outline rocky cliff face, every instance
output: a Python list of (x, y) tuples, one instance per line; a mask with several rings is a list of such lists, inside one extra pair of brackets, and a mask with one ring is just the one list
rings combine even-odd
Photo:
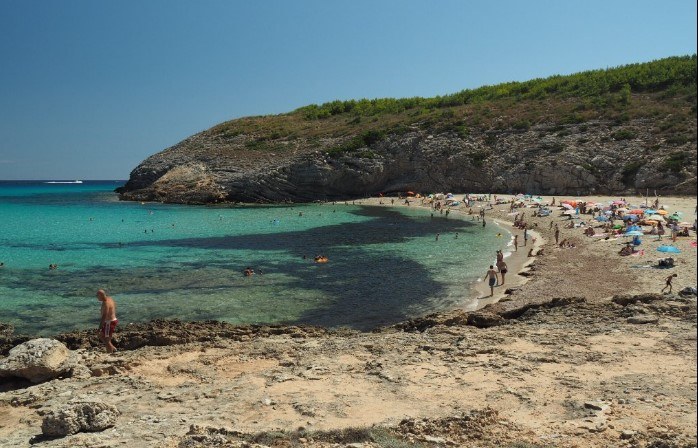
[[(254, 149), (258, 136), (241, 134), (230, 138), (212, 129), (193, 136), (145, 160), (131, 173), (130, 180), (119, 192), (121, 199), (180, 203), (247, 202), (305, 202), (317, 200), (342, 200), (395, 191), (526, 193), (559, 195), (620, 194), (638, 191), (662, 194), (696, 194), (696, 141), (673, 143), (653, 131), (653, 124), (647, 119), (638, 119), (619, 125), (610, 122), (598, 121), (566, 125), (540, 124), (523, 129), (472, 130), (466, 137), (451, 131), (440, 132), (413, 126), (386, 135), (369, 145), (348, 150), (336, 150), (348, 139), (336, 138), (278, 140), (273, 149)], [(696, 123), (692, 122), (693, 136)]]

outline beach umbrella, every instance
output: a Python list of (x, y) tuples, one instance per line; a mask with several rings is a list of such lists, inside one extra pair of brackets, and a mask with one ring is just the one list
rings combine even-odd
[(625, 221), (634, 221), (638, 220), (638, 216), (636, 215), (626, 215), (621, 218)]
[(665, 218), (661, 215), (657, 214), (653, 214), (648, 217), (647, 220), (651, 220), (659, 222), (665, 222)]
[(571, 210), (575, 209), (574, 208), (573, 206), (567, 203), (563, 203), (562, 206), (563, 207), (566, 209)]
[(636, 230), (632, 230), (625, 233), (624, 236), (642, 236), (644, 235), (642, 231)]
[(640, 231), (643, 229), (640, 226), (636, 225), (630, 225), (627, 230), (630, 231)]
[(625, 204), (625, 201), (615, 200), (617, 201), (612, 201), (611, 203), (616, 205), (620, 205)]
[(594, 218), (597, 221), (601, 222), (605, 222), (609, 220), (606, 216), (598, 216)]
[(661, 209), (663, 210), (659, 210), (658, 209), (657, 214), (663, 215), (667, 215), (668, 213), (668, 211)]
[(640, 209), (634, 209), (627, 212), (630, 214), (638, 215), (640, 214), (644, 214), (644, 211)]
[(659, 246), (657, 249), (657, 251), (661, 252), (670, 253), (681, 253), (680, 249), (677, 248), (673, 246), (669, 246), (663, 245), (665, 246)]
[(575, 210), (567, 210), (563, 212), (563, 215), (574, 215), (576, 214)]
[(650, 214), (655, 214), (657, 211), (653, 209), (648, 209), (650, 208), (646, 209), (645, 210), (645, 214), (652, 215)]
[(629, 210), (626, 208), (617, 208), (616, 211), (621, 212), (626, 212)]

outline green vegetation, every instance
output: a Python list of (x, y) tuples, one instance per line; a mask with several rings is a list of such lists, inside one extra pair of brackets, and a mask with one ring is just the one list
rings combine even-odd
[(622, 129), (612, 133), (611, 136), (614, 140), (629, 140), (633, 139), (637, 137), (637, 135), (634, 131), (627, 129)]
[(690, 155), (686, 152), (677, 151), (670, 154), (668, 158), (664, 161), (663, 166), (666, 170), (678, 173), (682, 170), (684, 166), (689, 160)]
[(681, 91), (681, 87), (695, 85), (696, 81), (696, 55), (680, 57), (672, 57), (641, 64), (632, 64), (604, 70), (593, 70), (565, 76), (557, 75), (542, 79), (536, 79), (524, 82), (512, 82), (466, 90), (454, 94), (429, 98), (416, 97), (401, 99), (388, 98), (368, 100), (333, 101), (320, 105), (310, 105), (296, 110), (308, 119), (321, 119), (340, 114), (352, 114), (358, 116), (370, 116), (389, 113), (393, 114), (418, 108), (432, 109), (472, 104), (504, 99), (525, 100), (540, 100), (551, 96), (589, 98), (602, 97), (607, 94), (616, 93), (613, 98), (604, 98), (607, 106), (609, 99), (621, 106), (630, 103), (631, 92), (654, 92), (671, 88)]
[[(381, 140), (385, 136), (385, 132), (373, 130), (369, 130), (358, 136), (352, 138), (341, 145), (330, 149), (327, 153), (331, 155), (336, 155), (357, 150), (361, 148), (369, 147), (373, 144)], [(358, 157), (370, 158), (374, 158), (375, 154), (370, 151), (362, 151)], [(370, 153), (370, 157), (366, 155)]]
[(645, 162), (641, 161), (634, 161), (636, 162), (631, 162), (625, 165), (621, 173), (622, 177), (623, 184), (630, 186), (634, 183), (635, 178), (640, 169), (644, 166)]
[(490, 152), (486, 151), (481, 151), (479, 152), (475, 152), (470, 154), (469, 157), (474, 167), (482, 167), (484, 163), (485, 160), (490, 156)]
[[(590, 126), (601, 125), (625, 126), (630, 120), (649, 119), (651, 124), (648, 131), (670, 145), (681, 145), (695, 140), (696, 82), (696, 55), (667, 58), (650, 62), (521, 82), (513, 82), (461, 91), (455, 94), (426, 98), (338, 100), (318, 105), (309, 105), (285, 114), (242, 118), (220, 124), (205, 132), (218, 141), (238, 145), (243, 141), (247, 150), (280, 153), (323, 149), (330, 157), (349, 153), (366, 158), (376, 157), (375, 143), (385, 137), (420, 130), (430, 134), (453, 133), (462, 139), (485, 138), (487, 146), (494, 147), (502, 132), (535, 132), (542, 138), (554, 133), (561, 137), (583, 132)], [(636, 139), (636, 133), (627, 126), (612, 131), (606, 141)], [(565, 146), (559, 144), (547, 148), (553, 153), (563, 151)], [(328, 147), (327, 138), (341, 143)]]

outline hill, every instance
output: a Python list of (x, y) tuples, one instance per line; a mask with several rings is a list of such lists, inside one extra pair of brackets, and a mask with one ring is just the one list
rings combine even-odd
[(696, 194), (696, 54), (581, 73), (483, 87), (434, 98), (383, 99), (340, 101), (306, 106), (286, 114), (241, 118), (214, 126), (146, 159), (134, 169), (127, 184), (118, 190), (122, 199), (187, 203), (236, 202), (304, 202), (316, 200), (340, 200), (398, 191), (438, 191), (557, 194), (620, 194), (648, 189), (659, 193)]

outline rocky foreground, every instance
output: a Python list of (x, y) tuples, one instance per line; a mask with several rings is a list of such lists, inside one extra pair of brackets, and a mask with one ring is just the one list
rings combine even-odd
[[(320, 329), (312, 327), (234, 326), (218, 323), (159, 322), (147, 327), (129, 327), (118, 335), (119, 354), (108, 355), (99, 350), (92, 334), (81, 332), (59, 337), (70, 349), (59, 377), (38, 384), (6, 377), (0, 385), (0, 446), (73, 447), (77, 446), (196, 447), (212, 446), (249, 447), (437, 447), (448, 446), (509, 447), (696, 447), (696, 296), (646, 294), (591, 301), (583, 298), (501, 302), (470, 313), (460, 311), (428, 316), (371, 333)], [(9, 358), (0, 359), (0, 375)]]

